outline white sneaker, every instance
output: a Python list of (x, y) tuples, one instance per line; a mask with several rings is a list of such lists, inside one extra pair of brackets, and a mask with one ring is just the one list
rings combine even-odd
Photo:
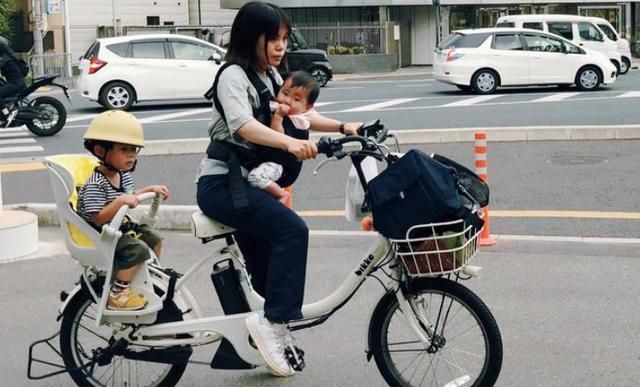
[(289, 333), (287, 326), (283, 324), (272, 323), (267, 319), (263, 317), (261, 313), (254, 313), (246, 319), (246, 324), (249, 332), (265, 361), (269, 370), (273, 375), (284, 377), (293, 376), (295, 372), (290, 365), (285, 356), (285, 348)]

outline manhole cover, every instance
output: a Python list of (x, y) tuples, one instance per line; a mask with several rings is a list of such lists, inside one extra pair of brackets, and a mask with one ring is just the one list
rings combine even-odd
[(550, 158), (547, 162), (549, 163), (561, 165), (592, 165), (602, 163), (606, 163), (609, 161), (605, 157), (599, 156), (572, 155), (558, 155)]

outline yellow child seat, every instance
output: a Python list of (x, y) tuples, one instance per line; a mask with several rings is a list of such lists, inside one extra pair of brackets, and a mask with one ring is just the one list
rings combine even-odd
[[(115, 248), (119, 236), (104, 230), (100, 234), (75, 212), (78, 198), (78, 191), (90, 176), (99, 161), (93, 156), (82, 154), (48, 156), (46, 160), (46, 164), (49, 174), (57, 208), (58, 215), (66, 246), (71, 256), (85, 267), (92, 267), (105, 273), (105, 278), (112, 278), (113, 263)], [(148, 301), (148, 305), (144, 309), (136, 311), (114, 311), (106, 309), (106, 302), (110, 286), (104, 286), (98, 307), (96, 319), (96, 326), (102, 324), (107, 318), (111, 321), (149, 323), (155, 321), (157, 312), (162, 308), (162, 301), (154, 292), (148, 269), (145, 263), (145, 268), (139, 271), (132, 283), (137, 291), (144, 294)]]

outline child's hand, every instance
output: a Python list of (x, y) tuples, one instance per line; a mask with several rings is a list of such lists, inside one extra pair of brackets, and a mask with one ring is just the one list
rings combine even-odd
[(170, 193), (167, 186), (162, 185), (152, 185), (154, 186), (149, 186), (146, 188), (146, 192), (153, 192), (160, 196), (164, 200), (165, 200), (169, 197)]
[(123, 205), (127, 205), (131, 208), (134, 208), (138, 206), (139, 202), (139, 201), (136, 195), (130, 194), (124, 194), (118, 197), (118, 198), (122, 204)]

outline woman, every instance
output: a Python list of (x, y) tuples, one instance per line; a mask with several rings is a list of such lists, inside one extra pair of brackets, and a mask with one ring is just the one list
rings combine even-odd
[[(267, 192), (248, 184), (244, 178), (241, 183), (248, 203), (239, 211), (229, 184), (233, 168), (223, 158), (210, 156), (201, 162), (197, 184), (197, 202), (203, 213), (212, 218), (237, 229), (237, 241), (247, 263), (254, 289), (265, 298), (264, 313), (256, 313), (247, 318), (247, 327), (271, 373), (277, 376), (292, 376), (294, 372), (285, 356), (285, 349), (290, 338), (287, 323), (291, 320), (301, 319), (308, 245), (308, 227), (302, 219)], [(272, 129), (257, 119), (256, 111), (261, 111), (260, 95), (246, 74), (254, 71), (270, 91), (271, 96), (275, 95), (273, 80), (280, 86), (283, 81), (274, 68), (280, 65), (286, 52), (288, 36), (291, 30), (291, 21), (280, 8), (270, 3), (250, 2), (241, 7), (233, 23), (226, 61), (234, 63), (220, 74), (215, 88), (222, 112), (215, 106), (210, 131), (213, 144), (222, 142), (231, 143), (244, 149), (254, 149), (255, 144), (282, 149), (303, 160), (317, 157), (317, 148), (313, 142), (293, 138)], [(354, 134), (361, 123), (343, 123), (314, 114), (310, 119), (310, 130)], [(246, 178), (246, 169), (241, 172)]]

